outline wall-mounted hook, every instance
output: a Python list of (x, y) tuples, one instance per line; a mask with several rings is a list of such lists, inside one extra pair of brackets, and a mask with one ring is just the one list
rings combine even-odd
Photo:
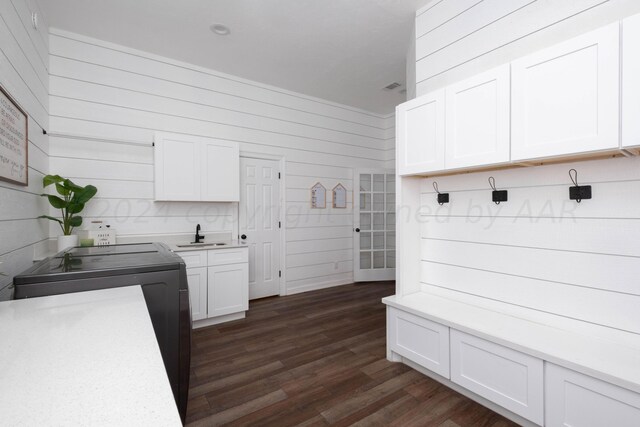
[(492, 192), (492, 201), (498, 205), (502, 202), (504, 202), (508, 201), (508, 194), (507, 190), (497, 190), (496, 187), (495, 182), (495, 178), (491, 176), (488, 180), (491, 187), (493, 191)]
[(570, 187), (569, 190), (570, 200), (576, 200), (577, 203), (579, 203), (584, 199), (592, 199), (592, 190), (591, 186), (578, 186), (577, 171), (578, 170), (572, 169), (569, 170), (569, 175), (574, 185), (575, 186)]
[(439, 191), (437, 182), (433, 181), (433, 186), (435, 190), (437, 193), (437, 200), (439, 205), (441, 206), (446, 203), (449, 203), (449, 193), (440, 193)]

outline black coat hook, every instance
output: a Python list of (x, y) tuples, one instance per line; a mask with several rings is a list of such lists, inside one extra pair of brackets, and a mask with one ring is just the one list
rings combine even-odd
[(508, 199), (508, 194), (507, 190), (497, 190), (496, 187), (495, 182), (495, 178), (491, 176), (488, 180), (491, 187), (493, 191), (492, 192), (492, 201), (498, 205), (502, 202), (506, 202)]
[(579, 203), (584, 199), (592, 199), (592, 190), (591, 186), (578, 186), (577, 171), (576, 169), (570, 169), (569, 174), (570, 178), (574, 185), (575, 186), (570, 187), (569, 190), (570, 200), (576, 200), (577, 203)]
[(441, 206), (446, 203), (449, 203), (449, 193), (440, 193), (439, 191), (437, 182), (433, 181), (433, 186), (436, 192), (438, 193), (437, 198), (438, 204)]

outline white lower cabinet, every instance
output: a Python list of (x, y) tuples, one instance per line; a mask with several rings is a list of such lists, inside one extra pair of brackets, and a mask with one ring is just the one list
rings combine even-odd
[(456, 383), (486, 399), (499, 405), (537, 424), (542, 425), (544, 416), (543, 403), (543, 360), (533, 357), (456, 330), (451, 330), (451, 380)]
[(192, 319), (195, 323), (193, 327), (203, 327), (244, 317), (244, 313), (248, 308), (248, 247), (238, 247), (237, 248), (219, 249), (204, 251), (188, 251), (179, 253), (187, 267), (186, 271), (191, 304)]
[(449, 379), (449, 328), (439, 324), (399, 310), (388, 308), (388, 325), (390, 332), (390, 349), (396, 353), (444, 377)]
[(189, 293), (191, 304), (191, 312), (193, 321), (204, 319), (207, 317), (207, 302), (206, 298), (207, 292), (207, 267), (200, 267), (198, 268), (193, 268), (187, 269), (187, 277)]
[(208, 267), (208, 316), (212, 317), (230, 314), (248, 310), (248, 263), (238, 263), (240, 264), (221, 265)]
[(599, 427), (604, 426), (627, 427), (640, 427), (640, 394), (624, 389), (580, 373), (548, 363), (545, 366), (545, 425), (549, 427), (563, 426), (582, 427)]

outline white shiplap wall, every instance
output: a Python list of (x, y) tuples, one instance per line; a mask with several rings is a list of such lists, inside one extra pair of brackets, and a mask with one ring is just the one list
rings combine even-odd
[[(282, 218), (286, 228), (286, 267), (287, 293), (352, 282), (353, 211), (351, 202), (347, 209), (328, 209), (321, 212), (309, 209), (309, 188), (319, 180), (330, 190), (340, 181), (352, 192), (354, 168), (384, 168), (394, 163), (394, 119), (339, 105), (161, 57), (58, 30), (51, 30), (51, 49), (50, 95), (51, 111), (51, 171), (69, 176), (83, 184), (92, 183), (100, 189), (97, 198), (88, 208), (86, 218), (108, 220), (121, 235), (190, 232), (200, 223), (205, 231), (237, 230), (237, 206), (232, 204), (153, 203), (153, 153), (150, 145), (155, 131), (182, 133), (238, 141), (242, 152), (260, 153), (286, 157), (286, 211)], [(138, 146), (118, 144), (118, 140), (142, 144)]]
[(417, 94), (421, 95), (523, 56), (532, 52), (615, 21), (640, 11), (640, 3), (636, 0), (434, 0), (416, 13), (416, 70)]
[[(19, 186), (0, 181), (0, 263), (0, 272), (4, 272), (6, 276), (0, 276), (0, 300), (10, 299), (12, 292), (11, 285), (12, 277), (30, 266), (34, 256), (34, 250), (47, 241), (50, 227), (46, 221), (37, 219), (39, 215), (48, 213), (48, 203), (38, 195), (42, 193), (42, 176), (48, 172), (49, 141), (47, 136), (43, 135), (42, 129), (48, 129), (48, 91), (48, 31), (46, 18), (39, 9), (37, 2), (33, 0), (2, 0), (0, 4), (0, 85), (5, 88), (29, 115), (29, 145), (28, 149), (29, 161), (29, 186)], [(39, 18), (39, 26), (37, 30), (31, 25), (31, 14), (37, 11)]]
[[(640, 285), (637, 279), (640, 269), (640, 158), (614, 158), (609, 159), (440, 177), (436, 179), (442, 192), (451, 192), (451, 203), (440, 208), (436, 202), (431, 179), (422, 179), (421, 281), (423, 290), (458, 299), (480, 301), (486, 306), (544, 321), (553, 318), (558, 325), (586, 333), (640, 344)], [(640, 2), (623, 0), (573, 0), (569, 1), (519, 0), (443, 0), (432, 2), (417, 14), (417, 91), (420, 95), (640, 11)], [(568, 187), (572, 184), (567, 173), (572, 167), (578, 170), (580, 183), (593, 186), (593, 199), (578, 204), (568, 200)], [(509, 190), (509, 201), (498, 206), (491, 202), (491, 194), (487, 178), (494, 175), (498, 188)]]

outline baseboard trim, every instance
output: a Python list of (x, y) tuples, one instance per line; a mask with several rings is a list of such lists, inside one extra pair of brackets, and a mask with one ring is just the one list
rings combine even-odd
[(345, 285), (354, 283), (352, 279), (342, 280), (322, 282), (303, 286), (290, 289), (292, 288), (287, 289), (286, 295), (292, 295), (311, 291), (324, 289), (339, 286)]

